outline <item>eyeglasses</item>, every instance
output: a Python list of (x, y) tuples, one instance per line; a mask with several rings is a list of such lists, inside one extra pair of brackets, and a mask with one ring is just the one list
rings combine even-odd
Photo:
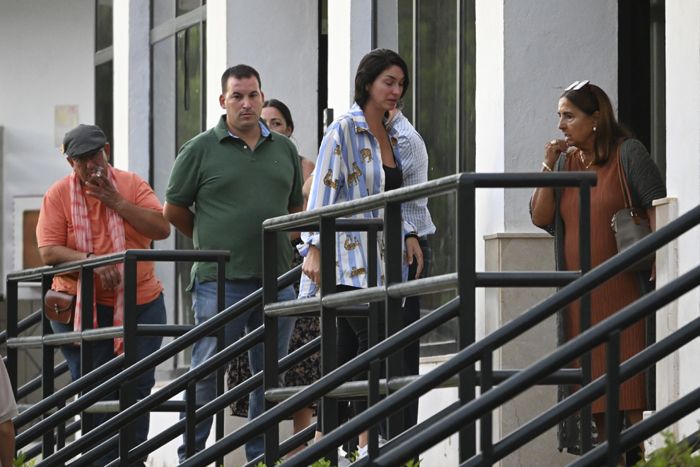
[(575, 81), (568, 86), (565, 90), (566, 91), (577, 91), (581, 89), (585, 86), (589, 84), (589, 80), (583, 80), (579, 81)]

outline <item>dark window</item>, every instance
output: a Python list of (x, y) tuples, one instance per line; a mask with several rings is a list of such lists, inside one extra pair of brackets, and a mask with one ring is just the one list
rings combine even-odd
[(636, 138), (643, 142), (664, 175), (666, 163), (665, 144), (665, 81), (664, 0), (619, 0), (618, 59), (618, 74), (619, 120), (630, 129)]
[(109, 47), (113, 45), (113, 11), (112, 0), (97, 0), (96, 7), (96, 50), (100, 50)]
[[(474, 0), (438, 0), (430, 2), (416, 2), (412, 0), (398, 0), (399, 52), (406, 61), (412, 73), (412, 87), (404, 98), (404, 114), (410, 119), (425, 141), (430, 159), (428, 179), (433, 179), (474, 169), (474, 131), (475, 49)], [(456, 233), (456, 199), (453, 194), (429, 199), (429, 209), (438, 230), (430, 239), (433, 254), (430, 275), (435, 276), (456, 271), (458, 247)], [(424, 338), (423, 342), (454, 342), (456, 331), (455, 323), (449, 323)], [(424, 309), (434, 309), (456, 295), (453, 291), (423, 297), (421, 304)], [(443, 353), (452, 349), (442, 347), (438, 352)]]
[(201, 47), (203, 42), (201, 25), (197, 24), (177, 33), (176, 46), (176, 83), (177, 87), (176, 98), (176, 147), (180, 147), (187, 141), (202, 131), (202, 119), (203, 115), (202, 108), (203, 74)]
[(113, 35), (113, 11), (112, 0), (96, 0), (95, 21), (95, 114), (94, 122), (105, 132), (107, 139), (111, 144), (111, 152), (110, 157), (113, 161), (115, 151), (113, 135), (113, 62), (112, 57)]
[[(113, 61), (111, 60), (95, 67), (95, 121), (96, 125), (103, 129), (108, 140), (112, 146), (114, 141), (113, 134)], [(114, 153), (114, 148), (112, 147), (111, 158)]]
[(201, 0), (177, 0), (176, 15), (177, 16), (184, 14), (190, 11), (194, 10), (199, 7), (205, 2)]
[[(204, 66), (206, 61), (205, 42), (206, 24), (204, 18), (204, 0), (151, 0), (151, 169), (152, 173), (151, 182), (157, 195), (162, 198), (166, 192), (169, 174), (179, 149), (186, 142), (204, 130), (206, 111), (206, 76)], [(193, 324), (191, 294), (185, 290), (189, 283), (192, 263), (178, 262), (172, 270), (172, 275), (163, 274), (161, 278), (168, 283), (169, 290), (174, 296), (173, 322)], [(174, 248), (179, 249), (193, 249), (193, 241), (176, 231), (174, 237)], [(189, 364), (189, 351), (185, 350), (179, 363)], [(168, 249), (173, 245), (168, 242)]]

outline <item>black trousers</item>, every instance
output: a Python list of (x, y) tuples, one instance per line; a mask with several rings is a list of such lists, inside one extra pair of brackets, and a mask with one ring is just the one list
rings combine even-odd
[[(342, 365), (368, 349), (369, 340), (368, 327), (368, 319), (355, 317), (351, 318), (345, 318), (339, 317), (337, 321), (337, 357), (338, 366)], [(404, 348), (402, 375), (419, 375), (419, 366), (420, 342), (416, 340)], [(420, 318), (420, 296), (407, 297), (401, 312), (402, 328), (407, 326), (416, 321)], [(367, 408), (366, 398), (354, 401), (351, 406), (347, 401), (338, 402), (339, 424)], [(404, 409), (404, 418), (407, 428), (417, 425), (418, 411), (418, 399)], [(419, 241), (424, 257), (424, 267), (421, 277), (428, 277), (431, 256), (431, 250), (426, 237), (421, 237)], [(385, 314), (383, 310), (379, 315), (379, 332), (380, 340), (383, 340), (385, 333)], [(408, 280), (415, 280), (416, 270), (416, 260), (409, 268)], [(356, 288), (344, 285), (336, 285), (337, 292), (355, 290)], [(386, 423), (381, 423), (380, 430), (382, 436), (387, 437)], [(363, 381), (366, 377), (366, 373), (360, 373), (354, 379)], [(323, 416), (319, 406), (317, 413), (319, 420)], [(382, 365), (382, 373), (384, 373), (384, 365)], [(317, 426), (320, 432), (320, 422)]]

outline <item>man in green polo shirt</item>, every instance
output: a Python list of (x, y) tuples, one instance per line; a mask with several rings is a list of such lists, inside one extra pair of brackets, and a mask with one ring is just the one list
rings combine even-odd
[[(226, 307), (230, 306), (261, 287), (262, 269), (262, 223), (265, 219), (301, 211), (303, 203), (301, 170), (296, 148), (286, 137), (270, 131), (260, 119), (264, 100), (258, 71), (246, 65), (237, 65), (223, 72), (220, 105), (225, 111), (217, 126), (202, 133), (183, 145), (176, 159), (167, 188), (164, 215), (180, 232), (193, 239), (195, 248), (229, 250), (232, 257), (226, 265)], [(197, 325), (217, 314), (215, 263), (195, 263), (192, 270), (193, 309)], [(225, 332), (225, 345), (229, 345), (262, 324), (262, 311), (259, 307), (246, 313), (227, 325)], [(216, 353), (216, 339), (208, 336), (194, 344), (191, 367), (196, 367)], [(282, 273), (289, 269), (292, 256), (291, 245), (286, 235), (278, 235), (277, 272)], [(197, 404), (205, 404), (215, 397), (215, 375), (211, 374), (196, 385)], [(293, 317), (279, 320), (278, 356), (286, 356), (294, 321)], [(195, 451), (203, 450), (211, 428), (212, 417), (196, 425)], [(249, 401), (249, 420), (263, 412), (263, 392), (261, 387), (251, 394)], [(263, 439), (259, 436), (246, 444), (246, 457), (251, 460), (263, 453)], [(258, 344), (249, 353), (251, 369), (254, 374), (262, 369), (263, 361), (262, 348)], [(291, 286), (279, 292), (278, 300), (290, 300), (296, 298)], [(181, 461), (186, 458), (184, 445), (177, 450)], [(195, 204), (196, 211), (189, 210)]]

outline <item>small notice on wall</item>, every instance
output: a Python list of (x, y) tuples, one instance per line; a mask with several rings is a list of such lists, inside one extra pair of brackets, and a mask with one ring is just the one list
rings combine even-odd
[(77, 126), (79, 121), (78, 106), (76, 105), (56, 105), (55, 110), (54, 139), (55, 147), (60, 148), (65, 134), (69, 130)]

